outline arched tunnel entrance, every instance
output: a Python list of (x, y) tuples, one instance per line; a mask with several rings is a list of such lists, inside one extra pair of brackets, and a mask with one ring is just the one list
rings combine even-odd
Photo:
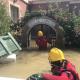
[[(56, 35), (55, 29), (54, 31), (50, 26), (49, 26), (45, 24), (39, 24), (35, 26), (30, 30), (29, 37), (29, 44), (30, 48), (37, 48), (38, 47), (35, 42), (37, 38), (37, 33), (38, 31), (42, 31), (44, 35), (44, 36), (47, 40), (48, 42), (48, 46), (46, 47), (53, 47), (51, 46), (55, 47)], [(53, 40), (53, 41), (52, 42), (52, 40)]]
[[(63, 28), (58, 25), (55, 21), (56, 20), (52, 20), (54, 19), (47, 17), (42, 17), (44, 16), (40, 17), (35, 17), (28, 21), (24, 27), (23, 33), (22, 36), (22, 41), (23, 45), (27, 47), (28, 48), (32, 47), (31, 46), (31, 41), (35, 40), (33, 41), (35, 41), (37, 32), (38, 30), (42, 30), (44, 33), (44, 34), (48, 40), (49, 44), (54, 47), (55, 46), (56, 47), (60, 47), (58, 48), (63, 47), (64, 47), (64, 41), (63, 40), (64, 36), (64, 32)], [(52, 40), (55, 39), (55, 43), (53, 45)]]

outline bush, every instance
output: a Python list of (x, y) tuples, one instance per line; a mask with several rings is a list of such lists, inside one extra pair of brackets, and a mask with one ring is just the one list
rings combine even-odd
[(0, 35), (2, 35), (8, 32), (9, 30), (10, 32), (10, 18), (7, 14), (7, 12), (4, 4), (1, 0), (0, 3)]

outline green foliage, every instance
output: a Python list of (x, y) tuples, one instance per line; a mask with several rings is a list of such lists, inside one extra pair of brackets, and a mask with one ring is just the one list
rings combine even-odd
[(73, 20), (75, 25), (75, 27), (79, 27), (80, 25), (80, 16), (75, 16), (77, 15), (73, 16)]
[[(79, 46), (80, 42), (80, 37), (79, 39), (80, 35), (80, 31), (78, 31), (79, 33), (78, 35), (75, 30), (75, 28), (80, 26), (80, 16), (77, 16), (73, 14), (68, 11), (66, 11), (55, 9), (54, 11), (50, 11), (45, 14), (44, 12), (43, 14), (40, 13), (41, 12), (36, 12), (32, 13), (32, 11), (30, 14), (26, 14), (26, 19), (28, 19), (28, 20), (34, 17), (36, 17), (43, 16), (43, 15), (44, 14), (44, 16), (52, 17), (51, 18), (55, 19), (58, 24), (63, 27), (65, 34), (64, 35), (65, 41), (65, 45), (69, 47), (70, 46), (76, 46), (74, 45)], [(24, 21), (26, 21), (25, 19)], [(77, 36), (75, 35), (77, 34)]]
[[(80, 47), (80, 44), (79, 46), (80, 42), (80, 30), (79, 25), (80, 27), (80, 16), (72, 15), (74, 14), (64, 11), (58, 11), (56, 12), (55, 10), (55, 18), (59, 24), (61, 26), (62, 26), (65, 32), (64, 36), (65, 38), (65, 44), (68, 48), (71, 47)], [(78, 27), (77, 31), (74, 30)], [(78, 32), (78, 33), (77, 34), (77, 32)]]
[(74, 16), (70, 13), (65, 11), (61, 12), (59, 12), (61, 11), (57, 12), (57, 15), (55, 11), (55, 13), (56, 19), (60, 26), (62, 26), (65, 32), (64, 36), (65, 38), (65, 45), (69, 47), (69, 46), (73, 46), (74, 45), (74, 41), (77, 41), (75, 40), (76, 38), (76, 33), (74, 29), (75, 25), (76, 25), (77, 21), (75, 21)]
[(29, 19), (34, 18), (32, 17), (37, 17), (41, 16), (41, 13), (37, 11), (38, 12), (34, 12), (28, 13), (28, 11), (25, 15), (25, 17), (27, 17)]
[(10, 29), (10, 19), (7, 14), (5, 5), (4, 4), (1, 0), (0, 3), (0, 35), (7, 33)]

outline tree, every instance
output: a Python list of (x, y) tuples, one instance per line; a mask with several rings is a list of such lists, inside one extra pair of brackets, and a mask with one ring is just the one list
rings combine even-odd
[(2, 35), (6, 33), (10, 30), (10, 18), (7, 14), (6, 8), (3, 2), (1, 0), (0, 2), (0, 35)]

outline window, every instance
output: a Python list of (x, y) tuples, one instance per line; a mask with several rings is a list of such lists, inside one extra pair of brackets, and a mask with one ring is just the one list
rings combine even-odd
[(14, 53), (15, 54), (19, 53), (17, 52), (21, 50), (21, 48), (17, 42), (14, 38), (9, 32), (8, 35), (4, 36), (1, 36), (0, 39), (0, 58), (2, 56), (6, 56), (10, 55)]
[(14, 22), (18, 22), (17, 21), (19, 18), (19, 8), (12, 5), (10, 5), (11, 11), (11, 17)]
[(13, 53), (14, 52), (19, 49), (17, 47), (15, 44), (12, 40), (11, 38), (6, 38), (5, 40), (3, 37), (3, 41), (4, 40), (5, 44), (9, 50), (10, 51)]
[(7, 54), (7, 52), (1, 43), (0, 44), (0, 56), (2, 56), (6, 54)]

